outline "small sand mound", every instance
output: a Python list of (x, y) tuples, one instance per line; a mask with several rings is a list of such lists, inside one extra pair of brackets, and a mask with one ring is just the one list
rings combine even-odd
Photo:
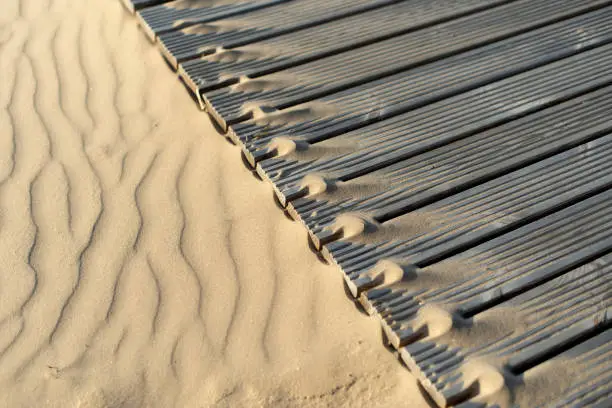
[(277, 137), (271, 140), (267, 147), (271, 150), (275, 152), (275, 155), (280, 156), (287, 156), (292, 154), (296, 152), (308, 149), (309, 144), (303, 141), (281, 136), (282, 137)]
[(461, 367), (462, 378), (466, 389), (471, 388), (476, 395), (470, 400), (476, 403), (485, 403), (488, 405), (496, 405), (502, 408), (509, 408), (511, 403), (510, 398), (510, 393), (506, 384), (502, 369), (493, 364), (489, 361), (482, 359), (477, 359), (473, 360), (469, 360)]
[[(200, 23), (196, 20), (184, 19), (180, 19), (173, 22), (173, 27), (179, 29), (180, 32), (189, 35), (203, 35), (213, 33), (238, 29), (245, 25), (241, 22), (232, 20), (230, 21), (216, 21), (213, 23)], [(209, 48), (205, 47), (199, 50), (202, 52), (207, 52)]]
[(366, 234), (371, 234), (376, 232), (380, 228), (380, 224), (367, 215), (360, 213), (344, 213), (337, 217), (330, 228), (333, 232), (341, 231), (342, 239), (350, 240), (356, 237), (360, 237)]
[(415, 330), (426, 329), (426, 340), (434, 340), (450, 332), (453, 328), (454, 316), (446, 309), (437, 305), (431, 304), (427, 304), (419, 309), (415, 319), (412, 324)]
[(417, 268), (412, 265), (405, 265), (395, 261), (385, 259), (377, 262), (375, 266), (370, 269), (360, 276), (358, 280), (353, 280), (347, 277), (347, 284), (354, 297), (362, 296), (361, 302), (367, 302), (367, 290), (374, 288), (389, 288), (398, 285), (399, 283), (414, 279), (417, 273)]
[(269, 125), (272, 126), (277, 126), (301, 122), (323, 118), (334, 113), (334, 108), (327, 104), (316, 102), (296, 106), (282, 110), (278, 110), (273, 107), (259, 105), (257, 102), (243, 104), (242, 113), (251, 115), (254, 123), (261, 126)]
[[(222, 47), (218, 47), (214, 54), (202, 56), (201, 59), (213, 62), (232, 63), (242, 62), (275, 55), (269, 48), (264, 47), (257, 45), (250, 45), (234, 49), (226, 49)], [(224, 77), (223, 73), (220, 77)]]
[(241, 76), (238, 83), (232, 86), (231, 89), (236, 92), (251, 93), (263, 92), (291, 86), (295, 81), (291, 76), (282, 74), (266, 75), (265, 77), (252, 79), (245, 76)]
[(315, 196), (323, 193), (328, 190), (330, 181), (319, 175), (313, 174), (307, 175), (300, 181), (300, 187), (308, 190), (308, 196)]

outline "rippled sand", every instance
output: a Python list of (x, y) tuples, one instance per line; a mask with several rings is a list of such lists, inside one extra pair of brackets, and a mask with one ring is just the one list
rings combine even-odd
[(270, 187), (254, 179), (240, 162), (238, 151), (215, 132), (206, 115), (202, 114), (117, 0), (3, 0), (0, 27), (0, 407), (210, 407), (321, 407), (423, 406), (423, 402), (413, 379), (380, 344), (378, 323), (358, 313), (344, 297), (340, 275), (334, 268), (320, 264), (307, 248), (305, 231), (275, 208)]

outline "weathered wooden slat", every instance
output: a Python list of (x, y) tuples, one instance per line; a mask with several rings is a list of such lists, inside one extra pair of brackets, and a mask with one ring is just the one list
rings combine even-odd
[[(267, 126), (250, 123), (242, 123), (232, 126), (234, 138), (244, 145), (245, 154), (255, 163), (278, 152), (270, 142), (280, 136), (288, 136), (299, 141), (303, 152), (296, 155), (297, 161), (283, 168), (268, 169), (264, 161), (258, 164), (258, 173), (274, 182), (277, 195), (283, 204), (305, 195), (309, 191), (300, 183), (304, 176), (313, 173), (340, 180), (355, 178), (432, 149), (483, 131), (607, 85), (612, 78), (608, 67), (612, 59), (612, 46), (606, 45), (445, 99), (419, 107), (422, 100), (429, 101), (433, 97), (429, 93), (407, 100), (389, 90), (389, 103), (366, 111), (362, 105), (373, 99), (381, 101), (373, 88), (386, 80), (377, 81), (361, 89), (364, 99), (356, 92), (342, 92), (333, 96), (337, 106), (343, 106), (343, 110), (325, 117), (292, 124)], [(314, 159), (308, 153), (310, 149), (324, 152), (319, 158), (315, 152)], [(394, 104), (394, 95), (403, 100)], [(409, 110), (395, 117), (394, 113)], [(299, 160), (300, 154), (304, 161)]]
[(208, 23), (242, 15), (241, 14), (292, 1), (290, 0), (246, 0), (224, 1), (217, 3), (213, 1), (195, 1), (175, 0), (141, 10), (137, 14), (141, 25), (150, 40), (154, 42), (160, 34), (175, 31), (187, 26), (198, 24)]
[(358, 76), (391, 63), (383, 72), (388, 72), (405, 65), (401, 61), (410, 57), (410, 63), (423, 62), (448, 55), (563, 19), (600, 6), (606, 3), (576, 1), (562, 2), (547, 0), (530, 1), (521, 0), (454, 19), (453, 9), (446, 11), (443, 4), (433, 6), (428, 2), (401, 2), (339, 20), (258, 42), (249, 46), (236, 48), (182, 63), (179, 68), (180, 75), (193, 94), (200, 98), (202, 93), (219, 87), (233, 84), (245, 78), (257, 78), (303, 64), (307, 64), (296, 72), (308, 77), (303, 79), (310, 86), (321, 86), (320, 81), (330, 85), (342, 80)]
[[(401, 260), (402, 264), (424, 266), (457, 252), (478, 244), (589, 196), (598, 191), (612, 187), (612, 176), (608, 176), (612, 169), (612, 163), (607, 163), (612, 155), (612, 135), (608, 135), (477, 186), (381, 224), (375, 224), (371, 227), (376, 230), (357, 237), (347, 237), (348, 241), (327, 245), (325, 250), (334, 261), (340, 265), (355, 297), (367, 288), (383, 284), (384, 273), (377, 274), (376, 264), (385, 260)], [(485, 306), (477, 302), (462, 306), (467, 313)], [(351, 226), (345, 227), (341, 223), (334, 227), (340, 230), (340, 234), (350, 234)]]
[[(182, 20), (172, 23), (172, 29), (158, 35), (160, 49), (170, 65), (177, 69), (180, 62), (203, 55), (218, 51), (220, 47), (226, 49), (248, 44), (261, 40), (292, 32), (339, 19), (397, 2), (403, 0), (353, 0), (349, 2), (342, 0), (291, 0), (272, 5), (272, 6), (242, 13), (219, 23), (199, 22), (195, 19)], [(473, 2), (478, 0), (468, 0)]]
[[(465, 391), (475, 384), (466, 378), (466, 361), (479, 359), (494, 363), (494, 368), (501, 374), (519, 375), (577, 343), (612, 327), (612, 268), (608, 255), (612, 249), (612, 211), (609, 205), (612, 193), (608, 190), (450, 258), (414, 271), (395, 281), (361, 296), (379, 315), (393, 345), (401, 348), (402, 359), (420, 376), (421, 382), (441, 406), (477, 396)], [(518, 385), (505, 382), (507, 387), (520, 389)]]
[[(288, 207), (289, 211), (307, 227), (316, 247), (320, 249), (321, 241), (327, 242), (339, 236), (328, 228), (338, 216), (347, 212), (355, 212), (366, 215), (377, 222), (382, 222), (422, 207), (478, 184), (482, 183), (539, 161), (565, 150), (587, 142), (612, 131), (612, 119), (608, 114), (612, 109), (612, 88), (607, 87), (494, 128), (468, 137), (397, 163), (370, 174), (343, 182), (337, 181), (331, 185), (329, 191), (314, 196), (293, 200)], [(287, 158), (277, 158), (261, 162), (268, 175), (298, 162)], [(278, 182), (282, 189), (282, 179)]]
[[(612, 334), (612, 268), (610, 255), (606, 255), (567, 273), (469, 320), (456, 320), (452, 329), (432, 341), (426, 337), (400, 349), (400, 356), (419, 378), (424, 387), (441, 407), (451, 403), (463, 407), (483, 406), (510, 401), (518, 406), (587, 407), (610, 398), (609, 382), (612, 377), (612, 367), (607, 363), (612, 354), (611, 338)], [(434, 314), (429, 311), (415, 318), (421, 324), (436, 325)], [(556, 382), (557, 386), (541, 386), (548, 381)], [(470, 344), (469, 339), (477, 337), (479, 342)], [(515, 364), (520, 361), (526, 364), (519, 367)]]
[[(550, 7), (542, 7), (543, 10), (524, 10), (525, 14), (499, 8), (486, 19), (479, 14), (472, 16), (474, 28), (464, 21), (462, 26), (472, 34), (463, 40), (453, 29), (446, 31), (444, 25), (421, 31), (292, 68), (210, 92), (203, 96), (207, 106), (221, 127), (252, 118), (252, 107), (264, 106), (266, 110), (283, 110), (311, 101), (326, 103), (334, 108), (337, 102), (333, 94), (344, 90), (355, 91), (355, 99), (359, 98), (361, 87), (376, 96), (376, 101), (371, 101), (369, 106), (359, 105), (354, 108), (364, 111), (372, 108), (373, 103), (380, 109), (385, 109), (388, 104), (406, 103), (411, 99), (428, 94), (433, 99), (443, 97), (442, 90), (451, 95), (459, 89), (481, 86), (496, 79), (536, 67), (573, 54), (580, 50), (609, 42), (612, 37), (612, 6), (493, 43), (489, 41), (507, 33), (511, 27), (538, 25), (543, 19), (557, 18), (559, 14), (551, 13)], [(589, 5), (568, 4), (556, 13), (573, 13)], [(454, 46), (456, 50), (469, 50), (452, 56)], [(373, 88), (366, 83), (381, 79)], [(450, 37), (454, 40), (441, 42), (440, 38)], [(380, 92), (381, 87), (387, 89), (388, 95)], [(435, 37), (434, 41), (422, 33)]]
[(612, 357), (612, 330), (608, 329), (599, 335), (573, 348), (559, 356), (560, 359), (569, 359), (573, 362), (577, 362), (576, 366), (588, 375), (578, 381), (573, 380), (569, 389), (552, 398), (552, 402), (540, 405), (543, 407), (560, 408), (571, 406), (581, 408), (602, 408), (611, 406), (612, 396), (612, 366), (609, 362)]

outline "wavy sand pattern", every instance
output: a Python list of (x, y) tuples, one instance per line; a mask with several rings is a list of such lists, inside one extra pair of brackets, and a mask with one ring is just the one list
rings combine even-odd
[(360, 315), (342, 296), (341, 279), (334, 268), (321, 265), (307, 249), (302, 227), (285, 219), (274, 206), (269, 187), (256, 181), (238, 161), (238, 151), (215, 133), (206, 115), (201, 114), (117, 0), (6, 0), (0, 20), (0, 276), (0, 407), (59, 406), (93, 407), (324, 406), (416, 406), (422, 402), (413, 380), (379, 344), (377, 323)]

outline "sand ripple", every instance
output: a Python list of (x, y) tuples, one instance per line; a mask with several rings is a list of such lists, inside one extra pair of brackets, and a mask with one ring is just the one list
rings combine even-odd
[(376, 323), (358, 315), (342, 296), (341, 280), (334, 268), (323, 266), (308, 252), (304, 232), (275, 209), (268, 186), (255, 180), (239, 163), (238, 151), (216, 134), (207, 117), (201, 114), (116, 0), (11, 0), (3, 3), (0, 30), (0, 296), (0, 406), (117, 407), (154, 406), (383, 406), (401, 401), (414, 407), (414, 383), (388, 353), (380, 348)]

